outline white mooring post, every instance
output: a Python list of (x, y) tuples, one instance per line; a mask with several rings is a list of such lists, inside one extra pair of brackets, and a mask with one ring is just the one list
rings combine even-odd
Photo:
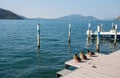
[(91, 24), (89, 22), (88, 27), (88, 41), (91, 37), (91, 33), (90, 30)]
[(68, 41), (70, 44), (71, 34), (71, 24), (69, 24), (69, 28), (68, 37)]
[(37, 24), (37, 45), (39, 49), (40, 47), (40, 26), (41, 25)]
[(99, 47), (100, 49), (99, 45), (100, 35), (100, 26), (98, 26), (97, 29), (97, 39), (96, 48), (96, 52), (99, 52)]
[(116, 45), (117, 33), (117, 23), (115, 26), (115, 30), (114, 41), (114, 45)]

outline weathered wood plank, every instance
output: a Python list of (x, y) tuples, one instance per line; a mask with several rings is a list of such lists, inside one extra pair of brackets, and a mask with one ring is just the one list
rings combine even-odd
[(77, 67), (77, 69), (72, 72), (68, 74), (61, 78), (119, 78), (120, 76), (120, 60), (119, 62), (120, 56), (120, 50), (118, 51), (117, 51), (113, 53), (109, 54), (111, 55), (106, 55), (100, 54), (96, 56), (98, 57), (92, 57), (86, 56), (91, 60), (83, 61), (85, 62), (75, 63), (74, 60), (71, 60), (64, 63), (71, 66)]

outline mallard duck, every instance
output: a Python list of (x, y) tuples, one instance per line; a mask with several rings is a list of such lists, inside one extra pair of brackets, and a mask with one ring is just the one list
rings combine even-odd
[(83, 60), (87, 60), (87, 56), (82, 52), (79, 53), (81, 54), (79, 54), (81, 59)]
[(92, 56), (96, 54), (94, 52), (90, 52), (89, 49), (87, 53), (89, 56)]
[(81, 59), (76, 55), (78, 54), (74, 54), (73, 57), (73, 58), (75, 61), (76, 62), (81, 62)]

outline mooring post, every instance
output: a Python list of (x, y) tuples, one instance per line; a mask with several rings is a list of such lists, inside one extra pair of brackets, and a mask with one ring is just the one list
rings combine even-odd
[(97, 29), (97, 39), (96, 48), (96, 52), (99, 52), (99, 47), (100, 49), (99, 45), (100, 35), (100, 26), (98, 26)]
[(114, 41), (114, 45), (116, 45), (117, 33), (117, 23), (115, 26), (115, 30)]
[(39, 49), (40, 47), (40, 26), (41, 25), (37, 24), (37, 45)]
[(88, 27), (88, 41), (91, 37), (91, 33), (90, 30), (91, 24), (89, 22)]
[(100, 32), (104, 30), (102, 29), (103, 27), (103, 23), (101, 23)]
[(114, 28), (114, 24), (112, 22), (112, 31)]
[(71, 24), (69, 24), (69, 28), (68, 37), (68, 41), (70, 44), (71, 34)]

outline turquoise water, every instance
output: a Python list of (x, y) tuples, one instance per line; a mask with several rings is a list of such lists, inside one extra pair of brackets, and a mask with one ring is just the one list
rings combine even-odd
[[(89, 45), (90, 46), (87, 46), (86, 35), (86, 29), (87, 31), (89, 21), (78, 21), (56, 20), (0, 20), (0, 78), (55, 78), (56, 76), (56, 72), (64, 68), (64, 62), (70, 59), (72, 59), (72, 55), (81, 51), (82, 51), (86, 52), (89, 48), (91, 51), (95, 51), (95, 41), (91, 41)], [(112, 52), (113, 51), (120, 49), (120, 44), (119, 40), (116, 47), (113, 46), (113, 41), (103, 40), (100, 44), (100, 52), (106, 54), (108, 54)], [(120, 32), (120, 22), (116, 21), (95, 21), (90, 23), (92, 23), (92, 28), (94, 31), (97, 27), (97, 25), (102, 23), (104, 24), (103, 26), (104, 30), (105, 30), (109, 31), (112, 22), (118, 24), (118, 29)], [(37, 48), (37, 37), (36, 26), (39, 22), (40, 25), (41, 31), (41, 46), (39, 51)], [(71, 43), (72, 44), (68, 45), (68, 24), (70, 23), (72, 24), (71, 39)]]

